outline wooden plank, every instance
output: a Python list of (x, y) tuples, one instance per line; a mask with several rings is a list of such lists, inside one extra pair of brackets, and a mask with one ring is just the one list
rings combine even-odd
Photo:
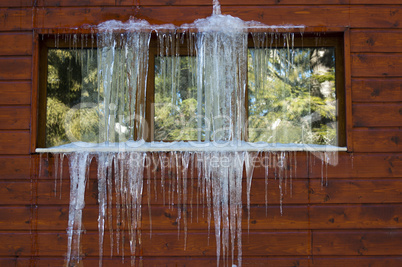
[[(348, 151), (354, 151), (353, 144), (353, 133), (352, 129), (353, 125), (352, 106), (352, 98), (351, 73), (351, 69), (352, 65), (351, 63), (350, 40), (350, 29), (346, 29), (344, 32), (344, 71), (345, 79), (344, 77), (345, 89), (344, 110), (340, 110), (338, 115), (343, 115), (345, 119), (345, 127), (343, 130), (347, 133), (343, 132), (346, 136), (346, 145)], [(342, 130), (342, 123), (338, 126), (338, 130)]]
[(366, 256), (348, 257), (341, 256), (331, 257), (323, 257), (315, 256), (310, 266), (315, 267), (319, 267), (323, 266), (330, 267), (349, 266), (360, 267), (365, 267), (369, 266), (373, 267), (394, 266), (402, 266), (402, 257), (396, 256), (386, 256), (380, 257), (382, 256), (370, 257)]
[[(68, 205), (70, 196), (70, 186), (69, 179), (64, 179), (60, 191), (60, 184), (59, 180), (55, 186), (55, 181), (38, 181), (38, 204), (45, 205)], [(26, 181), (6, 181), (0, 182), (1, 186), (0, 191), (4, 195), (0, 194), (0, 203), (17, 204), (22, 205), (31, 204), (31, 191), (32, 185), (30, 180)], [(294, 180), (292, 184), (293, 193), (290, 195), (290, 183), (287, 184), (286, 192), (283, 192), (282, 200), (284, 204), (304, 204), (308, 203), (308, 181), (307, 180)], [(156, 190), (152, 182), (150, 189), (151, 198), (149, 202), (153, 205), (169, 205), (172, 193), (168, 194), (170, 186), (167, 181), (165, 185), (165, 201), (163, 201), (163, 195), (159, 180), (157, 180), (158, 184)], [(252, 204), (265, 206), (265, 198), (264, 181), (254, 180), (252, 187), (250, 198)], [(98, 193), (97, 180), (90, 180), (87, 185), (85, 196), (85, 201), (87, 205), (93, 205), (97, 204)], [(268, 205), (278, 205), (280, 202), (280, 192), (278, 188), (279, 183), (274, 181), (269, 181), (268, 190)], [(198, 186), (195, 180), (193, 188), (193, 196), (191, 192), (190, 181), (188, 191), (187, 204), (206, 204), (202, 197), (202, 192), (197, 192)], [(143, 193), (143, 204), (146, 205), (148, 200), (148, 187), (145, 181)], [(246, 187), (244, 183), (243, 190), (243, 203), (246, 204)], [(173, 193), (174, 202), (177, 204), (177, 194)], [(115, 199), (115, 193), (112, 198)], [(25, 179), (29, 179), (28, 175)]]
[(398, 126), (402, 126), (402, 102), (395, 104), (390, 103), (378, 104), (353, 104), (353, 121), (354, 127), (384, 127), (391, 126), (389, 127)]
[(400, 129), (396, 130), (390, 129), (389, 130), (385, 129), (371, 129), (367, 130), (354, 130), (354, 144), (355, 152), (400, 152), (401, 150), (402, 131)]
[(11, 132), (7, 132), (4, 131), (0, 132), (0, 154), (5, 154), (9, 155), (14, 154), (29, 154), (30, 134), (29, 132), (25, 131)]
[[(339, 6), (321, 6), (316, 6), (252, 6), (238, 7), (230, 6), (223, 8), (223, 14), (229, 14), (233, 16), (238, 17), (244, 20), (255, 20), (270, 25), (283, 25), (287, 24), (313, 26), (323, 26), (327, 27), (336, 26), (343, 26), (348, 24), (348, 11), (345, 7)], [(337, 17), (333, 15), (337, 13)]]
[(279, 155), (280, 157), (280, 153), (260, 153), (256, 159), (254, 164), (253, 179), (264, 179), (266, 174), (265, 166), (268, 165), (268, 178), (274, 178), (279, 175), (279, 167), (283, 164), (286, 168), (288, 177), (292, 176), (293, 179), (304, 178), (308, 178), (308, 163), (307, 165), (308, 154), (305, 152), (287, 152), (285, 156), (286, 160), (284, 163), (277, 159)]
[[(253, 0), (246, 2), (241, 1), (237, 0), (220, 0), (221, 7), (233, 5), (239, 6), (248, 5), (257, 5), (261, 6), (266, 5), (277, 5), (275, 6), (284, 5), (310, 5), (312, 1), (304, 0)], [(142, 5), (149, 6), (181, 6), (194, 5), (198, 6), (207, 5), (212, 7), (212, 2), (200, 0), (149, 0), (143, 3), (139, 3)], [(347, 4), (350, 2), (343, 0), (319, 0), (314, 3), (320, 5), (328, 5)], [(117, 0), (115, 4), (123, 5), (132, 6), (133, 4), (132, 0)], [(385, 1), (391, 1), (387, 0)]]
[[(195, 267), (216, 266), (216, 257), (140, 257), (142, 258), (137, 257), (136, 266), (164, 266), (169, 267), (186, 266), (190, 265)], [(308, 257), (242, 257), (242, 266), (265, 266), (278, 267), (301, 266), (308, 266)], [(61, 266), (65, 266), (65, 260), (63, 257), (55, 258), (57, 257), (47, 258), (43, 257), (39, 258), (17, 257), (13, 258), (0, 258), (0, 265), (3, 267), (22, 267), (29, 266), (32, 264), (37, 267)], [(112, 258), (108, 257), (103, 258), (103, 267), (127, 267), (130, 263), (130, 258), (126, 257), (124, 260), (118, 256)], [(83, 266), (95, 267), (99, 266), (99, 258), (88, 257), (81, 260)], [(222, 259), (219, 266), (225, 266)], [(390, 262), (389, 260), (384, 262)]]
[(7, 129), (5, 130), (21, 129), (26, 130), (24, 129), (29, 129), (30, 125), (30, 107), (17, 107), (19, 106), (13, 107), (8, 106), (6, 107), (0, 107), (0, 130), (2, 130)]
[[(375, 28), (402, 27), (398, 24), (401, 19), (396, 7), (368, 6), (356, 6), (352, 7), (342, 6), (311, 6), (250, 6), (240, 7), (228, 6), (223, 9), (223, 13), (238, 17), (244, 20), (256, 20), (269, 25), (287, 25), (291, 24), (298, 25), (330, 27), (370, 27)], [(106, 20), (113, 19), (125, 21), (131, 16), (141, 19), (145, 19), (152, 24), (159, 24), (172, 23), (176, 25), (180, 25), (184, 23), (191, 23), (196, 19), (207, 17), (211, 15), (211, 6), (154, 6), (150, 7), (146, 6), (139, 9), (129, 9), (125, 7), (95, 7), (81, 8), (77, 7), (53, 8), (42, 8), (37, 11), (36, 28), (63, 28), (80, 27), (84, 24), (97, 24)]]
[(22, 179), (27, 180), (30, 178), (30, 174), (31, 160), (29, 156), (25, 157), (8, 157), (0, 156), (0, 179), (4, 180), (5, 179)]
[(32, 226), (31, 225), (32, 216), (31, 215), (31, 207), (28, 206), (24, 207), (6, 207), (2, 206), (4, 207), (0, 207), (0, 229), (1, 231), (8, 230), (8, 231), (13, 230), (11, 231), (18, 230), (30, 230)]
[[(142, 231), (142, 256), (216, 256), (216, 251), (213, 231), (211, 231), (210, 240), (208, 245), (208, 234), (205, 232), (197, 232), (189, 231), (187, 237), (187, 246), (185, 251), (183, 240), (185, 235), (180, 235), (180, 239), (178, 239), (177, 231), (164, 231), (166, 232), (153, 231), (151, 239), (148, 231)], [(262, 232), (250, 231), (250, 233), (243, 233), (243, 256), (267, 256), (274, 255), (283, 256), (290, 255), (294, 256), (301, 255), (305, 255), (309, 254), (308, 231), (278, 231), (272, 232), (266, 231)], [(29, 256), (31, 247), (30, 241), (31, 235), (28, 233), (0, 233), (0, 255), (9, 257), (12, 256)], [(38, 233), (38, 241), (37, 246), (39, 247), (38, 256), (64, 256), (67, 250), (67, 236), (64, 231), (61, 233)], [(98, 256), (98, 233), (88, 232), (82, 236), (82, 254), (88, 257), (94, 256)], [(110, 256), (109, 239), (105, 234), (104, 251), (104, 257)], [(125, 255), (129, 255), (129, 245), (126, 243)]]
[[(115, 0), (38, 0), (37, 5), (37, 6), (42, 7), (54, 7), (75, 6), (84, 6), (88, 7), (93, 6), (114, 6), (115, 4)], [(133, 5), (133, 2), (130, 4)]]
[(402, 101), (402, 79), (386, 78), (388, 79), (352, 79), (352, 96), (354, 102), (358, 101), (371, 102), (389, 102)]
[(0, 3), (0, 7), (27, 7), (32, 6), (32, 0), (17, 0), (19, 1), (11, 0), (2, 0)]
[[(248, 224), (247, 210), (244, 209), (242, 220), (242, 229), (259, 230), (273, 230), (277, 229), (284, 230), (296, 230), (309, 228), (308, 217), (308, 207), (299, 205), (295, 206), (283, 205), (283, 213), (281, 216), (279, 205), (269, 206), (266, 213), (265, 207), (251, 206), (250, 223)], [(184, 234), (184, 228), (185, 224), (184, 219), (185, 214), (181, 212), (181, 220), (178, 219), (178, 206), (150, 206), (151, 214), (150, 217), (148, 207), (145, 203), (142, 207), (142, 230), (169, 230), (174, 231), (180, 228), (180, 232)], [(63, 231), (68, 227), (69, 206), (40, 206), (37, 208), (38, 212), (38, 221), (36, 226), (38, 230), (59, 231)], [(0, 229), (7, 230), (24, 230), (29, 224), (31, 214), (30, 205), (24, 207), (4, 207), (0, 208), (2, 212), (1, 218)], [(206, 207), (187, 206), (187, 228), (190, 230), (208, 230), (208, 213)], [(86, 206), (83, 211), (83, 223), (87, 231), (98, 231), (98, 218), (99, 210), (98, 206)], [(116, 231), (116, 207), (113, 205), (113, 227)], [(214, 226), (213, 214), (210, 226)], [(107, 223), (105, 228), (109, 230)]]
[(27, 79), (25, 80), (31, 79), (32, 67), (32, 62), (31, 58), (26, 57), (10, 58), (0, 58), (0, 80), (10, 80)]
[(37, 28), (63, 28), (80, 27), (85, 24), (95, 25), (105, 21), (113, 19), (117, 20), (126, 21), (132, 16), (134, 16), (139, 19), (145, 19), (152, 24), (157, 24), (172, 23), (176, 25), (180, 25), (184, 23), (191, 23), (196, 19), (202, 17), (208, 17), (211, 13), (211, 9), (207, 7), (182, 7), (178, 8), (170, 7), (158, 7), (148, 8), (144, 11), (133, 8), (121, 7), (105, 7), (101, 8), (97, 7), (80, 8), (66, 7), (64, 8), (42, 8), (37, 11), (37, 18), (35, 26)]
[(389, 229), (387, 230), (348, 230), (336, 231), (314, 230), (313, 233), (313, 255), (378, 255), (382, 256), (393, 255), (401, 255), (401, 251), (400, 248), (402, 244), (402, 231), (399, 229)]
[[(308, 168), (307, 159), (309, 154), (305, 152), (290, 152), (285, 154), (287, 161), (283, 164), (287, 167), (282, 171), (283, 177), (286, 177), (294, 179), (304, 179), (308, 177)], [(279, 167), (282, 163), (278, 159), (281, 153), (264, 153), (263, 155), (259, 155), (255, 158), (254, 163), (253, 179), (265, 179), (265, 165), (269, 166), (268, 175), (269, 178), (278, 178), (280, 173)], [(152, 156), (148, 156), (145, 166), (150, 166), (149, 175), (153, 178), (161, 179), (161, 170), (160, 165), (163, 161), (166, 167), (165, 174), (166, 179), (176, 172), (175, 168), (176, 164), (171, 165), (168, 161), (168, 155), (166, 158), (166, 153), (162, 152), (155, 152)], [(42, 163), (49, 165), (49, 169), (42, 169), (48, 173), (41, 173), (41, 179), (47, 179), (49, 175), (54, 177), (54, 167), (55, 160), (53, 156), (46, 154), (42, 158)], [(195, 156), (195, 162), (193, 167), (192, 161), (189, 162), (189, 167), (188, 178), (194, 177), (197, 178), (198, 174), (197, 163), (196, 165), (197, 159)], [(91, 163), (89, 179), (96, 179), (97, 168), (97, 164), (94, 158)], [(63, 177), (68, 178), (69, 173), (65, 173), (68, 168), (68, 159), (66, 155), (63, 167), (64, 172)], [(146, 167), (145, 172), (148, 176), (148, 171)], [(278, 166), (275, 171), (274, 166)], [(151, 164), (148, 163), (150, 159)], [(243, 175), (245, 178), (245, 171)], [(159, 157), (165, 157), (165, 159)]]
[[(46, 110), (40, 108), (43, 106), (43, 108), (46, 104), (45, 98), (41, 98), (39, 92), (46, 92), (47, 72), (47, 52), (42, 54), (47, 48), (41, 47), (39, 39), (41, 39), (37, 31), (33, 35), (33, 48), (32, 63), (33, 67), (32, 74), (32, 90), (31, 97), (32, 101), (31, 106), (31, 115), (30, 119), (31, 123), (30, 128), (31, 135), (30, 146), (30, 151), (33, 151), (42, 144), (39, 145), (39, 135), (44, 141), (46, 134), (46, 128), (44, 124), (45, 122), (39, 124), (40, 118), (46, 118)], [(41, 69), (45, 66), (45, 70)], [(44, 90), (40, 90), (41, 87)]]
[(367, 28), (365, 27), (376, 28), (401, 28), (402, 15), (399, 11), (399, 6), (393, 6), (389, 7), (385, 6), (324, 6), (313, 6), (303, 6), (265, 7), (261, 6), (255, 7), (246, 7), (242, 8), (236, 7), (225, 7), (222, 13), (240, 17), (242, 20), (256, 20), (269, 25), (290, 24), (312, 26), (345, 26)]
[(27, 55), (32, 55), (32, 33), (7, 33), (5, 34), (0, 34), (0, 42), (2, 45), (0, 48), (0, 55), (3, 56)]
[(309, 177), (312, 178), (321, 178), (323, 172), (325, 177), (332, 178), (344, 178), (348, 179), (355, 178), (363, 178), (402, 177), (402, 154), (378, 154), (356, 153), (351, 154), (345, 153), (338, 153), (338, 165), (328, 165), (326, 169), (319, 161), (314, 164), (314, 158), (309, 162), (312, 163), (309, 167), (310, 172)]
[(402, 60), (402, 54), (352, 54), (352, 77), (374, 77), (401, 76)]
[(347, 12), (349, 16), (350, 26), (354, 28), (402, 28), (402, 14), (400, 11), (400, 5), (388, 6), (382, 5), (384, 6), (351, 6), (349, 12)]
[(377, 0), (350, 0), (349, 3), (352, 4), (356, 4), (373, 5), (383, 5), (387, 4), (394, 5), (397, 3), (393, 0), (383, 0), (385, 1)]
[(402, 52), (402, 30), (351, 30), (351, 51), (354, 52)]
[(33, 200), (32, 198), (33, 198), (32, 192), (33, 182), (12, 182), (9, 181), (5, 182), (0, 182), (1, 186), (0, 191), (1, 199), (1, 203), (5, 203), (8, 205), (28, 205), (32, 204)]
[(0, 99), (0, 105), (29, 105), (31, 102), (31, 83), (29, 82), (1, 82), (0, 80), (0, 92), (2, 97)]
[(321, 205), (318, 206), (314, 205), (310, 207), (310, 225), (312, 229), (361, 229), (396, 228), (401, 228), (402, 224), (400, 217), (402, 213), (402, 204), (392, 204), (394, 205), (385, 204), (383, 205)]
[[(0, 9), (0, 31), (12, 31), (31, 30), (32, 28), (32, 8), (27, 8), (25, 9)], [(16, 1), (14, 1), (14, 3), (19, 3)]]
[(356, 180), (342, 180), (328, 179), (328, 186), (321, 186), (321, 179), (312, 179), (310, 183), (310, 199), (311, 203), (343, 203), (347, 204), (356, 203), (402, 203), (402, 179), (390, 179), (382, 178), (384, 179)]
[[(312, 5), (311, 1), (307, 0), (251, 0), (246, 2), (238, 0), (221, 0), (220, 3), (222, 7), (234, 5), (237, 6), (256, 5), (260, 6), (269, 5), (279, 6), (286, 5)], [(211, 2), (200, 0), (149, 0), (143, 3), (140, 3), (140, 6), (144, 5), (148, 6), (149, 5), (156, 6), (160, 5), (165, 6), (195, 5), (199, 6), (203, 5), (207, 5), (212, 6)], [(335, 5), (362, 4), (383, 4), (381, 5), (388, 4), (394, 5), (396, 4), (394, 0), (385, 0), (383, 1), (377, 0), (318, 0), (313, 3), (316, 5)], [(116, 0), (116, 4), (131, 6), (133, 6), (132, 0)]]

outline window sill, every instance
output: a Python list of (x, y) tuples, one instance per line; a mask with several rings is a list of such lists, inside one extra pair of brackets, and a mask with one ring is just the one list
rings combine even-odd
[(102, 152), (111, 152), (115, 153), (120, 152), (164, 152), (175, 151), (180, 152), (184, 151), (195, 152), (202, 152), (213, 151), (226, 152), (249, 151), (270, 151), (274, 152), (287, 151), (327, 152), (334, 152), (347, 151), (347, 147), (340, 147), (329, 145), (301, 144), (290, 144), (268, 143), (259, 142), (257, 143), (251, 143), (242, 141), (236, 142), (182, 142), (147, 142), (139, 141), (137, 142), (131, 141), (119, 143), (111, 143), (107, 144), (103, 143), (99, 144), (80, 142), (76, 142), (59, 146), (47, 148), (37, 148), (36, 153), (62, 153), (85, 152), (93, 153)]

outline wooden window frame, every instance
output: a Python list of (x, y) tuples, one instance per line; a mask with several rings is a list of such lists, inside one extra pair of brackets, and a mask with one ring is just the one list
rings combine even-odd
[[(302, 35), (295, 33), (294, 47), (335, 47), (335, 80), (337, 107), (337, 128), (338, 147), (345, 147), (347, 143), (346, 118), (346, 110), (347, 106), (346, 99), (347, 89), (345, 85), (345, 56), (346, 39), (347, 32), (343, 33), (329, 33), (318, 35), (315, 33), (306, 33)], [(38, 86), (37, 95), (38, 100), (37, 107), (37, 125), (36, 136), (33, 136), (33, 150), (37, 147), (45, 147), (46, 136), (46, 132), (47, 78), (47, 61), (48, 49), (55, 48), (91, 48), (96, 49), (97, 43), (89, 40), (86, 42), (79, 40), (73, 44), (72, 40), (66, 41), (62, 37), (54, 35), (49, 35), (45, 38), (41, 39), (41, 35), (37, 34), (37, 44), (38, 56), (37, 54), (38, 70), (37, 82)], [(146, 99), (145, 120), (148, 125), (148, 132), (144, 138), (146, 142), (154, 141), (154, 112), (155, 74), (155, 57), (159, 56), (156, 35), (153, 33), (150, 39)], [(187, 44), (182, 44), (179, 50), (180, 55), (185, 56), (190, 55)], [(254, 48), (253, 42), (251, 36), (248, 39), (248, 48)], [(248, 119), (248, 95), (246, 92), (246, 98), (245, 102), (246, 108), (246, 115)]]

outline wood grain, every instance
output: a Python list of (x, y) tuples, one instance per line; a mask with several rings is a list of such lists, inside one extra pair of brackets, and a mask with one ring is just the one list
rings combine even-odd
[(324, 266), (329, 267), (348, 266), (350, 265), (356, 267), (364, 267), (369, 266), (373, 267), (394, 266), (398, 266), (402, 265), (402, 257), (398, 256), (379, 256), (373, 257), (365, 256), (347, 257), (343, 256), (331, 257), (325, 257), (315, 256), (310, 266), (315, 267), (319, 267)]
[(0, 105), (29, 105), (31, 102), (31, 83), (29, 82), (8, 82), (0, 81), (0, 90), (1, 96), (0, 101)]
[(32, 61), (30, 57), (17, 57), (15, 58), (7, 57), (5, 58), (0, 58), (0, 80), (17, 80), (21, 79), (30, 80), (32, 76)]
[[(276, 230), (274, 229), (289, 230), (308, 229), (308, 211), (307, 206), (292, 206), (286, 205), (283, 207), (284, 213), (280, 214), (279, 205), (269, 206), (265, 216), (265, 207), (252, 206), (249, 226), (248, 225), (247, 212), (245, 208), (243, 215), (242, 228), (245, 232), (248, 228), (251, 230)], [(142, 229), (147, 230), (169, 230), (174, 231), (179, 229), (182, 234), (184, 234), (184, 214), (181, 215), (182, 219), (178, 221), (178, 207), (151, 206), (151, 216), (149, 216), (148, 205), (143, 205), (142, 210)], [(68, 214), (69, 210), (68, 206), (40, 206), (34, 208), (37, 215), (36, 229), (40, 231), (64, 231), (68, 225)], [(4, 231), (30, 230), (30, 223), (32, 220), (32, 209), (30, 205), (22, 206), (0, 207), (0, 229)], [(198, 209), (194, 206), (192, 211), (188, 207), (187, 220), (187, 227), (191, 230), (208, 230), (208, 212), (200, 207)], [(98, 214), (99, 210), (97, 206), (88, 206), (84, 208), (83, 219), (83, 223), (87, 231), (98, 231)], [(116, 229), (116, 210), (113, 206), (113, 224), (114, 232)], [(211, 225), (213, 230), (214, 222), (212, 215)], [(109, 229), (107, 223), (105, 229)], [(180, 229), (179, 227), (178, 222), (180, 222)]]
[[(398, 12), (398, 7), (392, 7), (378, 6), (374, 7), (366, 6), (356, 6), (352, 7), (338, 6), (317, 6), (285, 6), (281, 7), (275, 6), (248, 6), (240, 7), (228, 6), (224, 8), (223, 13), (238, 17), (244, 20), (256, 20), (269, 25), (287, 25), (291, 24), (298, 25), (330, 27), (342, 27), (349, 26), (353, 27), (392, 28), (400, 28), (401, 15)], [(35, 28), (61, 28), (80, 27), (84, 24), (97, 24), (106, 20), (113, 19), (125, 21), (131, 16), (141, 19), (145, 19), (152, 24), (159, 24), (172, 23), (176, 25), (180, 25), (184, 23), (190, 23), (199, 18), (207, 17), (211, 15), (211, 6), (184, 6), (180, 7), (174, 6), (147, 6), (137, 9), (133, 6), (132, 8), (120, 7), (91, 7), (81, 8), (77, 7), (51, 8), (42, 8), (37, 11)]]
[[(402, 177), (402, 162), (400, 153), (384, 153), (380, 154), (376, 153), (353, 153), (339, 152), (334, 159), (334, 164), (328, 164), (325, 169), (325, 165), (321, 161), (322, 153), (315, 153), (317, 154), (303, 152), (304, 156), (300, 162), (297, 158), (296, 175), (293, 174), (293, 180), (311, 178), (321, 178), (323, 170), (328, 178), (363, 178)], [(51, 157), (47, 158), (46, 153), (42, 158), (42, 172), (39, 179), (54, 179), (54, 159)], [(254, 171), (253, 182), (260, 179), (264, 180), (265, 172), (265, 168), (256, 168)], [(89, 179), (96, 179), (97, 166), (95, 161), (93, 160), (90, 168)], [(63, 167), (63, 179), (68, 179), (69, 175), (68, 171), (69, 167), (67, 157), (65, 157)], [(160, 169), (152, 167), (149, 177), (160, 179)], [(269, 168), (269, 178), (275, 178), (275, 171)], [(197, 177), (197, 170), (195, 169), (192, 174), (190, 172), (189, 177)], [(303, 173), (308, 171), (308, 174), (298, 175), (301, 168)], [(145, 170), (145, 178), (148, 178), (148, 172)], [(169, 174), (167, 170), (165, 177), (168, 178)], [(37, 154), (34, 158), (40, 158)], [(286, 176), (290, 179), (290, 173)]]
[[(87, 6), (85, 7), (94, 6), (114, 6), (116, 1), (114, 0), (38, 0), (37, 5), (37, 6), (42, 7), (54, 7), (75, 6)], [(133, 4), (133, 2), (130, 3)]]
[[(237, 0), (221, 0), (220, 3), (222, 7), (230, 5), (240, 6), (245, 5), (278, 5), (276, 6), (283, 5), (303, 5), (307, 4), (308, 5), (312, 3), (307, 0), (253, 0), (246, 2), (241, 1)], [(190, 1), (192, 0), (147, 0), (149, 1), (139, 3), (142, 5), (153, 5), (157, 6), (162, 5), (162, 6), (166, 5), (171, 6), (190, 5), (194, 5), (198, 6), (207, 5), (212, 7), (212, 3), (207, 1), (199, 0)], [(324, 5), (329, 4), (346, 4), (350, 2), (343, 0), (319, 0), (314, 3), (320, 6), (320, 4)], [(133, 5), (133, 2), (130, 0), (117, 0), (117, 3), (121, 5)]]
[[(188, 257), (195, 256), (215, 256), (216, 251), (213, 231), (210, 236), (210, 241), (208, 245), (208, 234), (205, 232), (197, 232), (189, 231), (187, 237), (187, 247), (184, 251), (183, 240), (185, 235), (180, 235), (179, 239), (176, 231), (153, 231), (151, 239), (148, 231), (142, 231), (142, 255), (155, 257), (162, 256), (184, 256)], [(308, 244), (308, 231), (265, 231), (263, 232), (251, 231), (249, 234), (243, 232), (243, 256), (262, 256), (277, 255), (288, 256), (306, 255), (309, 253)], [(28, 233), (0, 233), (0, 256), (29, 256), (31, 247), (30, 242), (31, 235)], [(55, 256), (64, 255), (67, 248), (67, 236), (64, 230), (62, 233), (38, 233), (38, 256)], [(88, 232), (82, 236), (82, 253), (87, 256), (98, 256), (98, 233)], [(104, 250), (104, 257), (110, 256), (109, 239), (105, 235)], [(126, 242), (126, 248), (125, 255), (129, 255), (128, 245)]]
[[(14, 31), (31, 30), (32, 28), (32, 8), (28, 8), (24, 9), (20, 8), (21, 9), (0, 9), (0, 32), (7, 31)], [(14, 5), (18, 2), (14, 1)]]
[(0, 107), (0, 130), (12, 130), (16, 129), (25, 130), (29, 129), (30, 125), (30, 107), (28, 106), (21, 106), (13, 107), (7, 106), (9, 107)]
[[(195, 267), (216, 266), (216, 257), (142, 257), (140, 260), (137, 256), (136, 266), (164, 266), (169, 267), (186, 266), (190, 265)], [(307, 257), (270, 257), (243, 257), (242, 264), (244, 266), (267, 266), (267, 264), (272, 267), (306, 266), (308, 265), (308, 261)], [(11, 258), (0, 258), (0, 265), (6, 267), (16, 267), (29, 266), (32, 262), (36, 267), (65, 266), (64, 258), (54, 258), (56, 257), (48, 258), (35, 258), (19, 257)], [(103, 258), (103, 267), (122, 267), (130, 265), (130, 260), (128, 256), (123, 261), (121, 257), (116, 256), (112, 258), (109, 257)], [(82, 260), (82, 264), (85, 266), (95, 267), (99, 266), (99, 259), (91, 257), (87, 257)], [(219, 266), (225, 266), (222, 259)], [(384, 262), (393, 262), (388, 260)]]
[[(46, 205), (68, 205), (70, 194), (70, 186), (69, 179), (64, 179), (62, 183), (60, 192), (60, 183), (58, 179), (56, 186), (54, 181), (38, 181), (38, 203)], [(0, 194), (0, 203), (4, 203), (24, 205), (31, 203), (31, 193), (32, 185), (28, 176), (26, 181), (2, 181), (0, 191), (3, 195)], [(308, 203), (308, 180), (295, 180), (292, 184), (293, 195), (290, 194), (290, 181), (284, 191), (282, 200), (284, 204), (304, 204)], [(156, 205), (171, 204), (172, 193), (168, 194), (170, 186), (167, 181), (165, 185), (165, 201), (164, 201), (159, 179), (156, 191), (153, 182), (150, 188), (150, 203)], [(265, 206), (265, 191), (260, 192), (260, 188), (265, 188), (264, 181), (255, 180), (251, 190), (250, 200), (254, 204)], [(98, 193), (97, 180), (90, 180), (87, 185), (85, 199), (87, 205), (93, 205), (97, 204)], [(268, 205), (276, 205), (280, 203), (280, 192), (278, 186), (278, 182), (270, 181), (268, 188)], [(203, 192), (197, 192), (197, 185), (195, 181), (194, 186), (193, 195), (191, 195), (191, 189), (188, 188), (187, 204), (206, 204), (205, 200), (201, 199)], [(148, 187), (145, 183), (143, 195), (143, 204), (145, 205), (148, 200)], [(243, 203), (246, 204), (246, 189), (245, 184), (243, 187)], [(175, 192), (172, 197), (177, 205), (177, 195)], [(115, 200), (115, 193), (113, 197)], [(190, 182), (187, 184), (190, 186)]]
[[(248, 222), (246, 209), (243, 214), (242, 227), (243, 231), (252, 230), (288, 230), (311, 229), (368, 229), (401, 228), (402, 220), (400, 220), (402, 205), (378, 205), (369, 204), (365, 205), (312, 205), (309, 210), (306, 206), (284, 206), (281, 216), (279, 206), (269, 206), (265, 216), (265, 207), (251, 206), (250, 225)], [(142, 208), (142, 230), (177, 230), (184, 234), (184, 213), (178, 221), (178, 207), (151, 206), (151, 218), (149, 214), (148, 208), (145, 204)], [(67, 228), (68, 218), (68, 206), (38, 206), (37, 210), (38, 218), (36, 225), (37, 230), (52, 231), (62, 231)], [(22, 230), (29, 230), (32, 217), (32, 208), (28, 205), (24, 207), (0, 207), (0, 229), (9, 231)], [(201, 208), (187, 211), (187, 227), (191, 230), (208, 230), (208, 222), (207, 211)], [(90, 206), (84, 209), (83, 218), (83, 224), (87, 231), (98, 231), (98, 207)], [(113, 228), (115, 232), (116, 209), (113, 209)], [(214, 221), (212, 216), (211, 224), (213, 227)], [(105, 229), (109, 229), (107, 224)]]
[(400, 152), (401, 150), (402, 131), (399, 129), (395, 130), (391, 129), (370, 129), (366, 130), (354, 130), (354, 144), (355, 152)]
[(337, 153), (337, 164), (332, 165), (328, 164), (326, 168), (315, 156), (310, 158), (309, 173), (309, 178), (321, 178), (323, 173), (326, 178), (339, 178), (354, 179), (363, 178), (402, 177), (402, 155), (398, 153), (383, 154), (367, 153)]
[(364, 102), (389, 102), (402, 101), (402, 79), (385, 78), (387, 79), (352, 79), (352, 93), (353, 101), (355, 102), (359, 101)]
[(402, 204), (396, 205), (320, 205), (318, 206), (314, 205), (310, 207), (310, 225), (312, 229), (370, 229), (393, 228), (401, 228), (402, 222), (400, 219), (402, 212)]
[(402, 75), (401, 71), (402, 65), (402, 54), (352, 54), (352, 76), (355, 77), (399, 77)]
[(310, 181), (310, 197), (311, 203), (329, 203), (327, 204), (342, 203), (346, 204), (355, 203), (402, 203), (402, 179), (388, 179), (385, 178), (381, 179), (375, 179), (366, 180), (368, 179), (356, 180), (336, 180), (328, 179), (328, 186), (321, 186), (321, 179), (316, 179)]
[(0, 55), (3, 56), (27, 55), (32, 55), (32, 33), (2, 33), (4, 34), (0, 34), (0, 42), (2, 45), (0, 48)]
[(401, 253), (400, 248), (402, 244), (402, 231), (399, 229), (388, 229), (386, 230), (351, 230), (333, 231), (317, 230), (313, 231), (313, 255), (377, 255), (381, 256), (394, 255), (400, 255)]
[(0, 3), (0, 7), (22, 7), (27, 6), (25, 7), (32, 6), (32, 0), (17, 0), (19, 1), (13, 0), (2, 0)]
[(402, 52), (402, 30), (351, 30), (351, 51), (354, 52)]
[(353, 119), (354, 127), (384, 127), (391, 126), (389, 127), (398, 126), (402, 126), (402, 102), (395, 104), (391, 103), (377, 104), (353, 104)]
[(28, 131), (14, 131), (16, 132), (8, 131), (1, 131), (0, 134), (0, 154), (5, 154), (9, 155), (16, 154), (29, 154), (29, 145), (30, 135)]
[(30, 175), (31, 159), (29, 156), (18, 157), (14, 156), (0, 156), (0, 179), (4, 180), (5, 179), (21, 179), (26, 180), (30, 179)]

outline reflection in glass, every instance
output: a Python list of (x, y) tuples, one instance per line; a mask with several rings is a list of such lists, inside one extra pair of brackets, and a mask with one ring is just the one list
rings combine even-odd
[(48, 56), (47, 91), (46, 147), (57, 146), (75, 141), (98, 142), (99, 128), (100, 121), (98, 105), (99, 99), (97, 83), (97, 54), (95, 49), (48, 49)]
[(336, 97), (335, 82), (335, 55), (334, 48), (295, 48), (291, 50), (284, 48), (260, 49), (248, 49), (248, 118), (249, 122), (248, 129), (248, 141), (253, 142), (262, 141), (272, 143), (289, 143), (337, 145)]
[[(200, 118), (197, 117), (197, 102), (196, 71), (193, 67), (194, 65), (195, 57), (183, 56), (160, 56), (155, 58), (155, 89), (154, 120), (154, 139), (160, 141), (197, 140), (197, 124)], [(204, 139), (205, 131), (202, 131), (202, 139)], [(202, 123), (203, 128), (205, 123)]]

